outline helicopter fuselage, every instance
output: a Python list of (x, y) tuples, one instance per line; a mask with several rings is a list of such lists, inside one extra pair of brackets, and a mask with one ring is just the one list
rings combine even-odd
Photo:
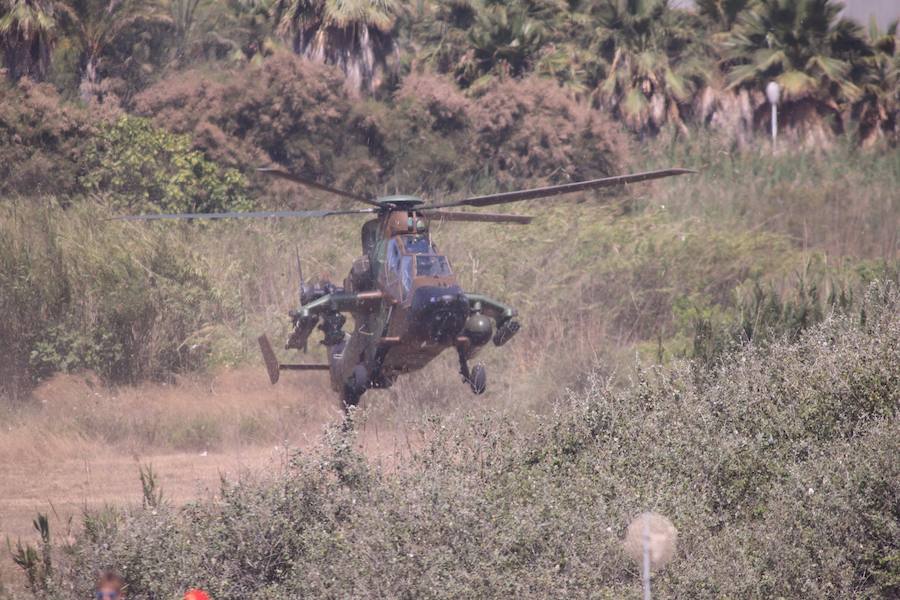
[[(120, 220), (154, 221), (159, 220), (309, 218), (374, 215), (378, 216), (362, 225), (362, 255), (354, 264), (342, 288), (327, 281), (307, 288), (301, 276), (299, 309), (290, 312), (294, 327), (285, 347), (306, 350), (309, 336), (318, 326), (328, 353), (328, 364), (280, 364), (265, 334), (258, 339), (271, 382), (276, 384), (281, 370), (330, 370), (333, 389), (340, 392), (345, 408), (355, 405), (368, 388), (389, 387), (399, 375), (420, 369), (449, 347), (457, 350), (462, 378), (476, 394), (484, 391), (486, 383), (485, 369), (480, 364), (469, 370), (468, 362), (491, 340), (499, 347), (513, 337), (519, 328), (514, 309), (487, 297), (462, 291), (446, 257), (437, 252), (429, 232), (429, 220), (529, 224), (533, 217), (506, 213), (490, 213), (453, 210), (465, 207), (482, 208), (625, 185), (692, 173), (688, 168), (669, 168), (428, 203), (414, 196), (374, 196), (347, 191), (277, 168), (267, 167), (257, 171), (364, 204), (366, 208), (314, 210), (267, 210), (213, 213), (160, 213), (114, 217)], [(351, 333), (343, 330), (348, 312), (354, 319)]]
[[(363, 255), (355, 261), (341, 288), (327, 282), (301, 291), (302, 306), (291, 314), (296, 327), (286, 347), (304, 349), (315, 325), (324, 333), (322, 342), (327, 348), (332, 388), (341, 394), (345, 406), (353, 406), (368, 388), (389, 388), (398, 376), (421, 369), (445, 350), (456, 348), (460, 362), (460, 373), (477, 394), (484, 390), (483, 368), (479, 367), (479, 381), (474, 381), (467, 364), (492, 338), (499, 347), (518, 331), (515, 309), (483, 296), (465, 293), (460, 286), (447, 258), (438, 252), (431, 238), (428, 218), (415, 210), (417, 199), (389, 197), (395, 208), (362, 226)], [(346, 312), (353, 317), (353, 331), (344, 332)]]

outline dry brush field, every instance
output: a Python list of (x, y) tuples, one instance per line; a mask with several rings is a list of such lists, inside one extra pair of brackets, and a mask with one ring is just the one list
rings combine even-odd
[[(37, 597), (82, 597), (96, 568), (111, 566), (126, 572), (138, 598), (167, 597), (185, 585), (204, 584), (219, 598), (324, 596), (335, 597), (636, 596), (636, 578), (618, 543), (631, 516), (650, 508), (667, 514), (680, 530), (682, 547), (657, 584), (667, 597), (889, 596), (897, 591), (897, 298), (900, 155), (896, 150), (860, 155), (846, 147), (773, 156), (763, 150), (726, 152), (715, 140), (677, 140), (632, 165), (635, 170), (670, 164), (700, 168), (700, 175), (629, 189), (616, 196), (583, 196), (548, 206), (532, 201), (519, 210), (538, 215), (531, 228), (445, 224), (434, 235), (467, 288), (494, 295), (517, 305), (526, 327), (511, 345), (485, 353), (491, 388), (477, 399), (460, 383), (450, 356), (388, 390), (366, 394), (355, 436), (334, 429), (340, 416), (323, 375), (289, 377), (270, 387), (256, 354), (255, 335), (284, 336), (295, 295), (294, 250), (299, 245), (308, 274), (340, 280), (356, 253), (356, 222), (133, 226), (96, 218), (109, 209), (93, 200), (66, 206), (51, 198), (15, 198), (0, 206), (3, 266), (6, 344), (23, 343), (17, 390), (0, 407), (0, 532), (43, 551), (31, 521), (39, 511), (50, 516), (52, 569), (39, 558), (29, 562)], [(1, 562), (5, 594), (22, 595), (27, 579), (8, 557)], [(138, 475), (150, 465), (158, 483), (148, 498)]]

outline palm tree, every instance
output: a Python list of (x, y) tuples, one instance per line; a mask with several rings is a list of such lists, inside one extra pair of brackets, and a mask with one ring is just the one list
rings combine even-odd
[(163, 6), (168, 12), (173, 24), (175, 45), (170, 51), (175, 62), (183, 62), (191, 46), (198, 25), (198, 21), (202, 20), (202, 10), (208, 8), (209, 0), (163, 0)]
[(606, 61), (605, 74), (598, 83), (595, 93), (599, 104), (620, 118), (633, 130), (644, 133), (654, 133), (667, 123), (675, 124), (686, 132), (684, 121), (693, 95), (705, 82), (710, 71), (706, 45), (696, 34), (701, 26), (697, 16), (671, 8), (666, 0), (608, 0), (599, 7), (598, 17), (600, 24), (595, 33), (594, 44), (598, 54)]
[(852, 108), (852, 114), (859, 123), (861, 140), (865, 143), (870, 143), (885, 134), (897, 140), (900, 124), (900, 45), (898, 41), (900, 22), (895, 21), (889, 25), (885, 31), (880, 31), (874, 18), (869, 27), (868, 38), (871, 51), (857, 59), (856, 66), (861, 72), (859, 87), (860, 93)]
[(514, 4), (509, 5), (495, 4), (485, 7), (478, 13), (468, 35), (469, 52), (465, 53), (455, 68), (457, 78), (463, 86), (468, 86), (486, 75), (506, 75), (517, 77), (530, 70), (543, 44), (544, 30), (540, 22), (532, 18), (522, 6)]
[(93, 94), (99, 81), (104, 55), (132, 26), (144, 22), (171, 22), (160, 5), (153, 1), (143, 0), (59, 0), (56, 5), (68, 34), (72, 36), (79, 48), (81, 56), (82, 81), (81, 88), (83, 96), (89, 96)]
[(9, 77), (13, 80), (26, 76), (39, 81), (45, 78), (49, 70), (51, 50), (56, 36), (57, 24), (53, 4), (47, 0), (3, 0), (0, 4), (0, 43), (3, 49)]
[(380, 86), (384, 72), (395, 55), (395, 47), (392, 31), (401, 6), (400, 0), (277, 0), (273, 12), (278, 22), (278, 33), (290, 43), (294, 52), (311, 59), (339, 66), (344, 73), (351, 89), (371, 91)]
[(476, 88), (497, 76), (519, 77), (535, 70), (570, 84), (577, 67), (572, 66), (571, 50), (578, 47), (578, 41), (565, 29), (567, 17), (579, 12), (562, 0), (439, 0), (427, 4), (411, 25), (416, 53), (440, 73), (453, 73), (461, 86), (469, 87), (477, 83)]
[(411, 17), (410, 28), (414, 46), (413, 52), (418, 54), (424, 62), (432, 67), (439, 73), (448, 73), (454, 71), (469, 48), (468, 32), (474, 25), (482, 6), (479, 0), (437, 0), (433, 2), (419, 4), (419, 10)]
[(699, 13), (709, 19), (719, 31), (729, 31), (735, 23), (740, 13), (754, 5), (756, 0), (695, 0), (695, 4)]
[[(782, 112), (790, 123), (800, 124), (811, 120), (820, 122), (827, 116), (834, 119), (833, 129), (838, 132), (842, 127), (840, 116), (841, 104), (859, 98), (860, 90), (851, 77), (851, 57), (866, 53), (866, 43), (857, 24), (839, 17), (842, 6), (831, 0), (759, 0), (753, 8), (741, 13), (725, 44), (725, 57), (731, 62), (728, 74), (728, 89), (762, 90), (773, 79), (781, 86), (783, 102)], [(760, 98), (758, 113), (766, 109)]]
[(274, 7), (280, 0), (184, 0), (160, 0), (167, 9), (171, 17), (176, 38), (174, 57), (178, 62), (190, 62), (191, 55), (225, 59), (231, 62), (258, 61), (270, 54), (281, 43), (274, 39), (272, 23)]

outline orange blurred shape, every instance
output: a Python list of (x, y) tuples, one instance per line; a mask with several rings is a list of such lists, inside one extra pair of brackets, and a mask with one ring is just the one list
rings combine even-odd
[(198, 589), (192, 589), (187, 591), (185, 595), (183, 600), (211, 600), (208, 594), (202, 590)]

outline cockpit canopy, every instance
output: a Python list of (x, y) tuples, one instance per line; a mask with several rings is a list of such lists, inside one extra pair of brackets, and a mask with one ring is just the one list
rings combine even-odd
[(449, 262), (446, 257), (438, 254), (428, 235), (414, 234), (394, 236), (388, 243), (385, 260), (389, 284), (398, 280), (400, 284), (403, 298), (406, 298), (412, 286), (413, 277), (432, 277), (437, 278), (451, 276), (452, 272)]
[(402, 241), (405, 252), (409, 254), (432, 254), (436, 252), (430, 241), (429, 236), (425, 235), (402, 235), (404, 236), (399, 236)]
[(437, 255), (416, 255), (416, 276), (441, 277), (448, 276), (452, 274), (448, 261), (445, 256)]

